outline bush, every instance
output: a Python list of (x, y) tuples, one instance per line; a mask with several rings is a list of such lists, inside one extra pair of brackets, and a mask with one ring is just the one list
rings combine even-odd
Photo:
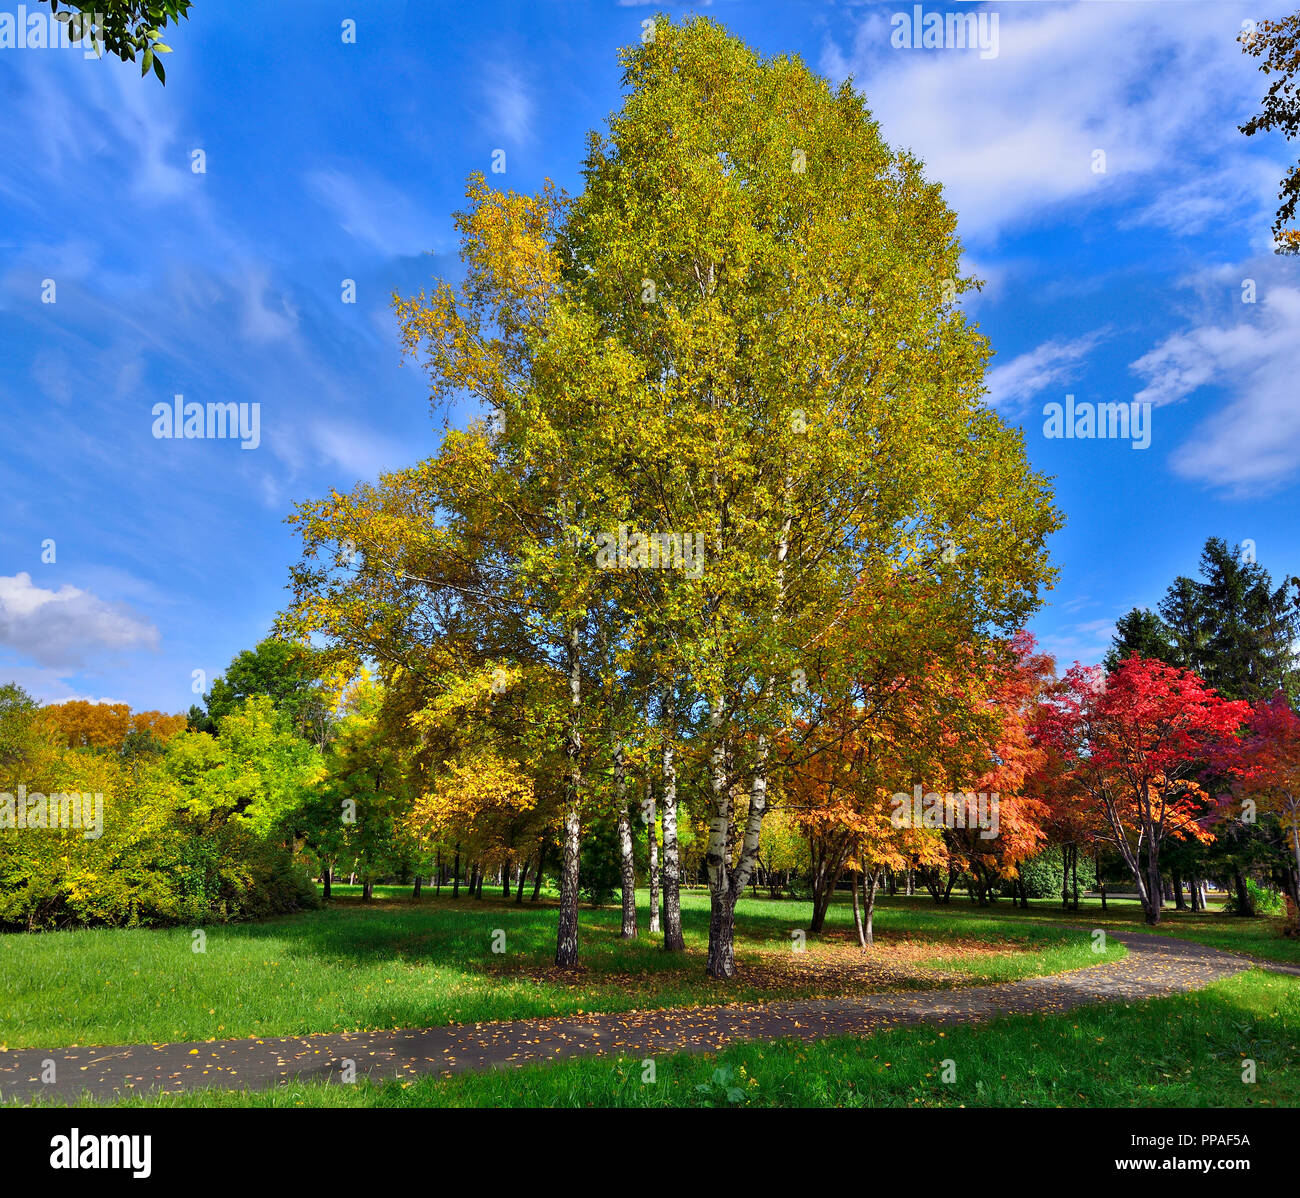
[[(1278, 915), (1284, 912), (1286, 905), (1285, 897), (1281, 893), (1261, 886), (1252, 878), (1247, 877), (1246, 882), (1247, 895), (1255, 915)], [(1232, 914), (1241, 914), (1237, 895), (1235, 889), (1230, 889), (1225, 907), (1226, 912)]]
[[(229, 717), (218, 738), (196, 733), (178, 733), (157, 753), (126, 755), (96, 748), (70, 748), (32, 718), (0, 731), (17, 746), (0, 757), (0, 929), (29, 931), (88, 926), (130, 927), (197, 924), (266, 917), (317, 905), (315, 888), (288, 848), (284, 829), (314, 764), (312, 754), (275, 729), (267, 712), (251, 704), (244, 718)], [(58, 827), (47, 796), (75, 793), (95, 796), (89, 807), (103, 816), (88, 838), (84, 829)], [(44, 815), (32, 798), (47, 795)]]

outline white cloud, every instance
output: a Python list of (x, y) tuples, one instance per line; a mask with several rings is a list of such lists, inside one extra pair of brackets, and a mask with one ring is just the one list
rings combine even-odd
[(34, 585), (30, 575), (22, 571), (14, 576), (0, 576), (0, 643), (48, 667), (74, 666), (95, 652), (158, 646), (159, 636), (157, 628), (139, 619), (121, 604), (111, 604), (86, 591), (65, 584), (56, 591)]
[(308, 434), (312, 446), (326, 463), (337, 466), (356, 478), (372, 479), (381, 471), (397, 469), (412, 462), (417, 455), (417, 451), (392, 439), (353, 425), (319, 420), (310, 427)]
[(323, 169), (309, 173), (304, 181), (319, 201), (333, 213), (343, 231), (387, 257), (411, 256), (437, 249), (437, 241), (431, 220), (402, 192), (388, 183), (353, 170), (346, 174), (334, 169)]
[(1098, 330), (1072, 340), (1050, 340), (1000, 366), (996, 366), (987, 373), (986, 382), (989, 389), (988, 404), (1007, 413), (1017, 412), (1047, 388), (1066, 384), (1077, 376), (1078, 369), (1086, 357), (1105, 335), (1104, 330)]
[(1293, 480), (1300, 471), (1300, 406), (1297, 402), (1296, 348), (1300, 343), (1300, 290), (1291, 285), (1261, 286), (1258, 304), (1241, 306), (1243, 317), (1233, 323), (1203, 323), (1166, 339), (1131, 365), (1147, 382), (1135, 399), (1161, 405), (1182, 401), (1204, 387), (1223, 387), (1230, 397), (1226, 405), (1199, 424), (1188, 439), (1174, 451), (1170, 461), (1175, 473), (1242, 496), (1259, 494)]
[(293, 335), (298, 325), (298, 311), (285, 296), (276, 297), (268, 306), (266, 293), (271, 283), (267, 270), (255, 267), (246, 267), (238, 283), (243, 299), (241, 330), (250, 341), (262, 343), (287, 339)]
[[(929, 174), (942, 182), (967, 236), (993, 238), (1066, 204), (1085, 204), (1142, 186), (1149, 219), (1156, 220), (1162, 192), (1174, 195), (1168, 217), (1201, 227), (1234, 200), (1229, 180), (1254, 154), (1228, 114), (1246, 113), (1259, 101), (1259, 77), (1234, 40), (1240, 17), (1252, 15), (1239, 5), (1081, 4), (999, 6), (999, 56), (985, 59), (977, 51), (892, 49), (887, 14), (873, 12), (859, 25), (850, 49), (829, 43), (822, 54), (821, 68), (837, 79), (852, 72), (890, 144), (909, 147), (926, 161)], [(1207, 179), (1202, 162), (1212, 154), (1223, 170)], [(1093, 173), (1093, 152), (1105, 151), (1105, 173)]]
[(501, 66), (487, 71), (484, 87), (487, 108), (485, 119), (487, 126), (495, 135), (502, 136), (508, 141), (518, 144), (531, 140), (532, 130), (533, 102), (523, 82), (513, 69)]
[(1062, 674), (1076, 661), (1088, 665), (1100, 663), (1110, 647), (1115, 630), (1114, 619), (1098, 619), (1064, 626), (1055, 634), (1039, 637), (1041, 649), (1053, 656), (1056, 662), (1058, 674)]

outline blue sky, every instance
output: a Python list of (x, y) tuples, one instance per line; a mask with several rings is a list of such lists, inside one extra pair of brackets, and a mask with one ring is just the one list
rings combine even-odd
[[(114, 60), (86, 61), (78, 50), (0, 48), (0, 474), (0, 672), (49, 702), (78, 696), (181, 711), (191, 703), (193, 670), (211, 677), (264, 634), (286, 597), (290, 505), (430, 454), (440, 438), (418, 369), (402, 366), (388, 297), (459, 272), (452, 219), (468, 176), (505, 150), (504, 186), (532, 192), (548, 177), (574, 191), (586, 133), (619, 104), (616, 52), (657, 8), (682, 15), (691, 7), (571, 1), (467, 4), (196, 1), (192, 19), (171, 32), (167, 87)], [(722, 1), (699, 8), (766, 53), (794, 52), (836, 81), (851, 73), (892, 143), (919, 153), (957, 211), (969, 268), (988, 284), (967, 306), (995, 347), (989, 401), (1023, 428), (1034, 465), (1053, 476), (1067, 524), (1051, 543), (1061, 579), (1032, 628), (1062, 662), (1099, 659), (1115, 619), (1134, 604), (1153, 604), (1175, 573), (1192, 573), (1204, 538), (1250, 539), (1273, 576), (1300, 572), (1296, 503), (1300, 460), (1300, 282), (1296, 263), (1268, 251), (1277, 186), (1296, 147), (1236, 132), (1263, 95), (1264, 81), (1233, 39), (1258, 8), (1227, 2), (1017, 2), (964, 6), (998, 18), (997, 52), (893, 47), (894, 17), (912, 4)], [(1071, 393), (1079, 403), (1151, 402), (1152, 444), (1043, 437), (1043, 406)], [(152, 407), (180, 392), (189, 402), (261, 403), (261, 442), (155, 439)], [(342, 303), (343, 279), (355, 280), (357, 303)]]

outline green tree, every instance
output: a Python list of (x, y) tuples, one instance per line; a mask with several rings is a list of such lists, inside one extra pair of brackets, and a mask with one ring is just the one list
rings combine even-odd
[(655, 20), (654, 37), (623, 53), (625, 99), (606, 137), (592, 137), (583, 184), (565, 228), (575, 300), (599, 322), (602, 357), (634, 365), (638, 386), (605, 397), (621, 442), (623, 493), (610, 503), (637, 532), (698, 537), (705, 561), (656, 572), (654, 603), (640, 608), (646, 623), (672, 629), (664, 676), (687, 678), (693, 748), (705, 780), (711, 914), (709, 972), (724, 977), (734, 973), (734, 907), (756, 866), (770, 780), (805, 698), (790, 682), (802, 672), (816, 691), (815, 646), (841, 622), (863, 575), (894, 571), (942, 581), (943, 611), (976, 641), (1025, 617), (1049, 571), (1042, 541), (1058, 523), (1045, 482), (1028, 468), (1021, 441), (979, 401), (988, 343), (966, 321), (955, 300), (975, 283), (962, 274), (954, 216), (915, 158), (887, 147), (862, 100), (849, 85), (835, 90), (794, 58), (762, 58), (713, 22)]
[(216, 677), (204, 698), (205, 710), (201, 715), (192, 706), (190, 718), (192, 730), (217, 733), (222, 720), (253, 696), (265, 696), (295, 734), (320, 748), (328, 741), (332, 723), (330, 698), (320, 677), (324, 666), (319, 654), (307, 645), (268, 637), (251, 649), (241, 651), (231, 662), (224, 675)]
[(1111, 648), (1105, 656), (1104, 663), (1108, 672), (1112, 672), (1124, 658), (1134, 653), (1142, 657), (1153, 658), (1173, 664), (1174, 651), (1168, 628), (1157, 614), (1145, 608), (1134, 608), (1117, 620)]
[(1274, 587), (1269, 572), (1239, 546), (1230, 547), (1222, 538), (1210, 537), (1200, 556), (1200, 578), (1176, 577), (1159, 604), (1159, 617), (1145, 609), (1134, 609), (1119, 619), (1105, 665), (1112, 672), (1122, 659), (1135, 652), (1197, 674), (1226, 698), (1263, 702), (1279, 690), (1294, 698), (1300, 683), (1295, 645), (1300, 635), (1300, 618), (1287, 600), (1285, 585)]

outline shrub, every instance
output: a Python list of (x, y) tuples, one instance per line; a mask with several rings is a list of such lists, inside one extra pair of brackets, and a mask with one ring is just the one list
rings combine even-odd
[[(1279, 892), (1263, 887), (1252, 878), (1246, 878), (1246, 891), (1254, 914), (1263, 915), (1278, 915), (1284, 912), (1286, 904), (1284, 896)], [(1240, 905), (1235, 889), (1229, 891), (1225, 911), (1232, 914), (1240, 914)]]

